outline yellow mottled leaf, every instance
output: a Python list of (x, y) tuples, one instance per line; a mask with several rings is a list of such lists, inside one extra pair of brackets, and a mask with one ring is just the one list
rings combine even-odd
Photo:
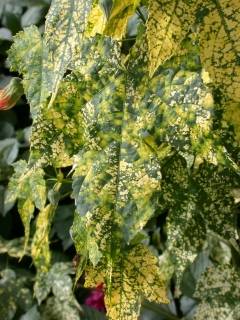
[(133, 248), (127, 253), (120, 255), (113, 264), (108, 264), (107, 266), (99, 265), (95, 268), (89, 268), (87, 271), (85, 285), (86, 287), (99, 285), (105, 281), (106, 287), (105, 298), (105, 302), (107, 310), (107, 314), (110, 320), (137, 320), (140, 312), (141, 303), (144, 298), (153, 301), (161, 303), (168, 303), (167, 292), (166, 294), (167, 277), (167, 273), (159, 267), (158, 260), (151, 252), (148, 248), (140, 244)]
[(236, 141), (239, 145), (240, 143), (240, 103), (236, 103), (232, 102), (228, 104), (227, 104), (224, 109), (223, 121), (227, 121), (226, 122), (234, 127)]
[(115, 0), (112, 8), (108, 22), (105, 29), (105, 34), (113, 37), (117, 39), (122, 39), (123, 35), (124, 36), (129, 18), (133, 15), (140, 1), (138, 0)]
[(214, 0), (201, 3), (200, 9), (204, 15), (200, 30), (200, 38), (201, 60), (204, 67), (209, 73), (212, 81), (223, 93), (226, 97), (236, 102), (240, 102), (240, 23), (240, 0)]
[(30, 222), (33, 216), (34, 211), (35, 207), (33, 203), (30, 198), (25, 199), (27, 200), (20, 199), (18, 203), (18, 211), (20, 215), (21, 219), (23, 223), (25, 233), (24, 250), (25, 251), (29, 240), (30, 230)]
[(109, 18), (107, 20), (103, 11), (99, 5), (94, 6), (89, 16), (87, 33), (85, 34), (88, 36), (93, 36), (98, 33), (107, 35), (112, 37), (115, 39), (121, 40), (124, 36), (126, 31), (127, 24), (130, 17), (134, 14), (137, 7), (140, 1), (138, 0), (115, 0), (111, 9)]
[(98, 3), (96, 6), (94, 6), (89, 15), (88, 22), (88, 27), (87, 27), (85, 35), (89, 37), (95, 36), (98, 32), (98, 34), (103, 34), (106, 24), (106, 18), (103, 11)]
[(181, 46), (181, 41), (184, 39), (193, 23), (195, 18), (196, 1), (178, 0), (168, 1), (170, 0), (151, 0), (149, 4), (149, 15), (147, 23), (147, 34), (149, 49), (149, 71), (151, 76), (154, 74), (158, 67), (171, 57), (177, 53)]
[(51, 258), (51, 255), (49, 247), (49, 234), (51, 226), (51, 223), (57, 206), (49, 204), (42, 210), (40, 212), (37, 218), (36, 227), (36, 231), (33, 238), (31, 252), (32, 257), (34, 261), (35, 266), (41, 271), (47, 271), (49, 267)]
[(87, 24), (88, 16), (91, 8), (92, 0), (53, 0), (46, 19), (45, 38), (48, 45), (51, 59), (54, 67), (54, 78), (52, 81), (52, 95), (50, 104), (51, 106), (56, 97), (60, 83), (76, 52), (83, 39), (84, 34)]

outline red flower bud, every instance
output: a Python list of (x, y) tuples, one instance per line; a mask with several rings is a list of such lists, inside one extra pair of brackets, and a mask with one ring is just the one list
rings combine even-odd
[(85, 305), (87, 305), (101, 312), (105, 312), (106, 310), (104, 302), (104, 295), (103, 288), (103, 284), (101, 284), (96, 287), (96, 288), (91, 291), (90, 295), (86, 298), (85, 303)]
[(0, 110), (7, 110), (12, 108), (17, 102), (23, 94), (23, 89), (21, 80), (22, 79), (14, 77), (16, 78), (12, 78), (10, 81), (4, 88), (0, 89)]

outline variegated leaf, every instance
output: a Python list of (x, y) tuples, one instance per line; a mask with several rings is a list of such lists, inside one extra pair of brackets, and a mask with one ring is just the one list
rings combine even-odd
[(229, 100), (229, 99), (239, 103), (240, 101), (240, 47), (240, 27), (238, 22), (240, 18), (240, 4), (238, 0), (213, 0), (209, 1), (201, 1), (198, 14), (202, 20), (200, 26), (200, 36), (201, 60), (204, 67), (209, 73), (214, 86), (221, 90), (222, 94)]
[(185, 38), (195, 19), (196, 0), (171, 0), (173, 1), (165, 0), (150, 0), (149, 5), (149, 15), (147, 23), (147, 36), (149, 48), (149, 68), (150, 76), (154, 75), (157, 68), (174, 55), (177, 55), (181, 45), (181, 41)]
[(24, 226), (25, 234), (25, 250), (28, 243), (30, 232), (30, 222), (33, 216), (34, 211), (35, 207), (41, 210), (45, 206), (46, 198), (46, 184), (44, 178), (44, 171), (40, 168), (34, 167), (30, 168), (24, 160), (21, 160), (14, 164), (15, 172), (11, 178), (9, 183), (6, 201), (6, 204), (11, 203), (18, 199), (18, 208), (21, 219)]
[(93, 36), (98, 33), (107, 35), (112, 37), (115, 39), (120, 40), (124, 37), (126, 30), (127, 24), (130, 17), (134, 14), (136, 9), (140, 2), (139, 0), (115, 0), (113, 3), (108, 17), (106, 17), (102, 8), (100, 4), (96, 4), (93, 8), (89, 16), (88, 26), (88, 30), (87, 35)]
[(71, 63), (73, 58), (76, 54), (76, 51), (81, 44), (87, 24), (88, 17), (92, 4), (92, 0), (53, 0), (51, 6), (51, 7), (46, 18), (45, 37), (49, 50), (50, 56), (50, 60), (53, 64), (54, 75), (51, 92), (52, 94), (50, 105), (54, 102), (59, 88), (60, 82)]
[(209, 267), (206, 271), (201, 277), (197, 285), (195, 297), (201, 301), (197, 309), (194, 319), (197, 320), (202, 320), (208, 318), (215, 320), (237, 320), (239, 317), (240, 306), (239, 302), (240, 298), (240, 289), (239, 284), (240, 278), (240, 274), (236, 271), (229, 265), (220, 265), (216, 267)]
[(53, 71), (52, 65), (49, 59), (49, 53), (45, 42), (42, 38), (36, 26), (32, 26), (15, 35), (13, 45), (8, 53), (8, 60), (12, 71), (16, 71), (23, 75), (23, 83), (25, 92), (31, 108), (31, 112), (33, 117), (37, 115), (40, 109), (46, 105), (46, 101), (50, 94), (53, 75)]
[(77, 153), (82, 143), (82, 118), (80, 110), (87, 94), (87, 89), (85, 84), (81, 82), (81, 78), (78, 79), (70, 75), (62, 81), (58, 94), (51, 108), (46, 108), (42, 110), (34, 120), (31, 135), (31, 143), (30, 162), (34, 163), (38, 162), (42, 165), (50, 164), (56, 167), (64, 167), (72, 165), (72, 156)]
[(45, 208), (40, 211), (37, 218), (36, 226), (36, 230), (32, 241), (31, 252), (32, 257), (35, 265), (38, 270), (42, 272), (46, 272), (49, 269), (51, 261), (51, 254), (49, 246), (49, 234), (51, 229), (51, 225), (54, 215), (56, 208), (54, 205), (48, 204)]
[(140, 312), (141, 303), (144, 298), (153, 301), (161, 303), (167, 303), (168, 301), (166, 289), (168, 278), (167, 280), (165, 272), (158, 263), (158, 259), (152, 254), (150, 250), (142, 245), (138, 245), (127, 252), (120, 254), (115, 262), (112, 265), (104, 266), (100, 264), (96, 269), (91, 268), (87, 269), (85, 284), (86, 287), (95, 287), (101, 283), (105, 283), (105, 302), (109, 319), (114, 320), (118, 319), (121, 320), (137, 320)]
[(180, 281), (183, 272), (188, 265), (194, 260), (206, 241), (207, 232), (211, 231), (221, 236), (227, 240), (235, 239), (234, 202), (231, 194), (231, 190), (238, 181), (238, 177), (228, 170), (224, 170), (208, 164), (203, 164), (190, 176), (188, 172), (186, 162), (182, 159), (176, 157), (168, 160), (168, 167), (163, 172), (163, 200), (167, 202), (170, 209), (170, 213), (167, 222), (168, 248), (173, 254), (175, 262), (178, 281)]

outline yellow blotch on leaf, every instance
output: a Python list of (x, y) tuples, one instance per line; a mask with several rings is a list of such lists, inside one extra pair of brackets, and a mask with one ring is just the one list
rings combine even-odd
[(158, 258), (152, 254), (152, 252), (141, 243), (133, 248), (127, 253), (118, 255), (118, 257), (111, 267), (111, 271), (105, 264), (99, 265), (95, 268), (89, 267), (86, 273), (85, 287), (94, 287), (102, 283), (108, 284), (109, 276), (111, 276), (111, 280), (109, 285), (105, 286), (105, 303), (107, 310), (107, 315), (110, 320), (137, 320), (139, 316), (142, 299), (146, 299), (160, 303), (168, 303), (167, 292), (167, 283), (169, 278), (169, 274), (159, 266)]

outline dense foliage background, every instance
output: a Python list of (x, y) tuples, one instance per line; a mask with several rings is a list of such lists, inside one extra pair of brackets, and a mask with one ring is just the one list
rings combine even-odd
[[(80, 258), (76, 253), (69, 231), (73, 220), (74, 202), (71, 196), (71, 187), (67, 179), (61, 188), (60, 192), (49, 192), (48, 197), (52, 202), (54, 197), (58, 197), (59, 204), (54, 219), (51, 234), (52, 267), (45, 278), (38, 282), (38, 287), (34, 290), (38, 292), (37, 298), (33, 295), (33, 290), (36, 273), (30, 254), (30, 246), (26, 250), (26, 255), (22, 257), (24, 242), (24, 231), (16, 203), (7, 206), (3, 203), (7, 193), (7, 186), (13, 171), (12, 164), (19, 159), (27, 160), (29, 153), (29, 139), (30, 127), (32, 122), (28, 104), (23, 96), (14, 109), (0, 113), (0, 267), (1, 271), (0, 288), (0, 320), (12, 319), (31, 320), (43, 319), (50, 320), (61, 319), (65, 320), (78, 319), (88, 320), (105, 319), (104, 311), (100, 312), (85, 306), (86, 298), (90, 296), (92, 291), (83, 287), (83, 276), (76, 284), (73, 295), (71, 289), (74, 283), (75, 268)], [(144, 302), (140, 320), (150, 320), (193, 319), (200, 299), (194, 293), (198, 280), (207, 267), (214, 265), (232, 263), (238, 268), (240, 264), (240, 252), (236, 241), (232, 244), (213, 234), (208, 234), (208, 242), (195, 261), (185, 272), (180, 288), (176, 284), (176, 280), (172, 279), (169, 290), (170, 303), (167, 305)], [(0, 4), (0, 84), (2, 88), (9, 79), (17, 74), (10, 72), (6, 59), (8, 50), (12, 44), (13, 36), (22, 29), (33, 24), (38, 26), (40, 33), (44, 30), (45, 17), (51, 1), (9, 0)], [(159, 216), (151, 219), (147, 224), (142, 233), (144, 241), (156, 255), (163, 253), (166, 247), (166, 211)], [(146, 11), (144, 7), (129, 21), (126, 38), (122, 45), (122, 52), (128, 52), (134, 42), (139, 21), (146, 21)], [(47, 168), (49, 186), (53, 186), (53, 178), (62, 173), (66, 178), (71, 169), (67, 168), (54, 172), (53, 168)], [(236, 204), (239, 200), (239, 194), (235, 194)], [(108, 1), (103, 1), (107, 8)], [(102, 300), (101, 294), (96, 298)], [(236, 207), (236, 218), (238, 211)], [(34, 233), (34, 228), (30, 231)], [(223, 282), (228, 280), (223, 278)]]

